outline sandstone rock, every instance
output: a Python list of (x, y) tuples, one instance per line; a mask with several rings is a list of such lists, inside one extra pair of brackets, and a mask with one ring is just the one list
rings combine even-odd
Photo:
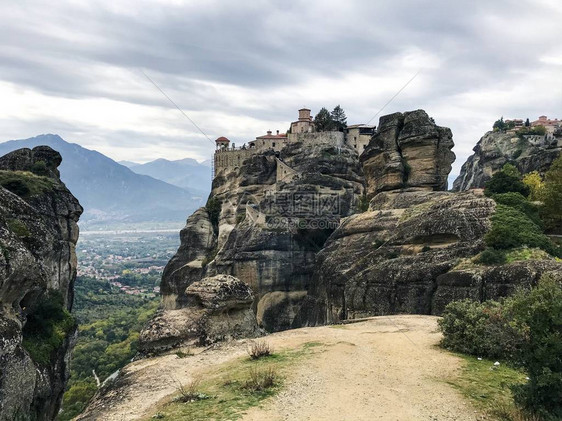
[(163, 305), (165, 309), (179, 309), (186, 305), (187, 297), (185, 293), (187, 287), (204, 276), (206, 269), (203, 264), (216, 247), (217, 239), (206, 208), (200, 208), (188, 218), (186, 225), (180, 232), (181, 243), (179, 249), (166, 266), (164, 270), (161, 285), (161, 292), (163, 299)]
[(462, 191), (474, 188), (483, 188), (488, 180), (507, 163), (514, 164), (523, 174), (535, 171), (543, 173), (548, 169), (553, 161), (559, 156), (562, 149), (562, 137), (549, 136), (521, 137), (515, 134), (496, 132), (487, 132), (479, 141), (475, 147), (474, 152), (462, 166), (461, 173), (454, 182), (453, 191)]
[[(379, 208), (346, 218), (330, 238), (323, 250), (317, 255), (314, 280), (309, 290), (310, 295), (320, 298), (318, 305), (325, 309), (325, 315), (318, 320), (309, 320), (308, 324), (335, 322), (344, 319), (386, 314), (404, 313), (435, 314), (432, 301), (437, 278), (452, 269), (461, 258), (477, 254), (483, 247), (482, 237), (490, 227), (489, 218), (496, 207), (493, 201), (471, 193), (455, 194), (443, 192), (407, 191), (397, 195), (386, 195), (389, 203), (377, 201)], [(397, 207), (401, 202), (404, 207)]]
[(246, 337), (254, 337), (261, 334), (251, 307), (254, 297), (252, 292), (248, 285), (233, 276), (225, 275), (217, 275), (194, 282), (186, 288), (185, 295), (187, 299), (186, 304), (182, 309), (168, 310), (161, 310), (141, 332), (139, 340), (139, 349), (141, 353), (150, 354), (161, 352), (180, 345), (195, 346), (205, 345), (225, 340)]
[(11, 420), (23, 417), (40, 420), (53, 420), (58, 411), (69, 373), (69, 360), (71, 348), (75, 338), (75, 327), (68, 331), (62, 344), (49, 355), (49, 364), (34, 361), (22, 344), (28, 319), (35, 311), (38, 302), (44, 299), (49, 291), (56, 291), (62, 298), (64, 308), (69, 311), (72, 307), (73, 289), (77, 264), (75, 250), (78, 233), (77, 221), (82, 212), (81, 206), (60, 180), (57, 168), (62, 161), (59, 153), (47, 147), (39, 147), (32, 149), (20, 149), (0, 158), (0, 175), (4, 186), (0, 188), (0, 294), (0, 420)]
[(437, 126), (423, 109), (411, 112), (391, 114), (380, 118), (379, 127), (377, 131), (361, 157), (367, 184), (367, 193), (371, 197), (380, 192), (408, 187), (422, 187), (432, 190), (447, 190), (447, 177), (451, 169), (451, 165), (455, 158), (454, 154), (451, 150), (453, 146), (451, 129)]

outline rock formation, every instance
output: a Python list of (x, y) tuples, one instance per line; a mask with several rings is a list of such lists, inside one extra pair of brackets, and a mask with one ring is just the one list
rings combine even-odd
[(70, 352), (76, 331), (76, 324), (70, 315), (77, 264), (75, 250), (78, 233), (77, 221), (83, 209), (60, 180), (57, 168), (62, 160), (59, 153), (45, 146), (32, 149), (20, 149), (0, 158), (0, 271), (0, 420), (52, 420), (57, 414), (68, 377)]
[(451, 169), (451, 165), (455, 158), (454, 154), (451, 150), (454, 145), (450, 129), (438, 126), (434, 122), (423, 109), (411, 112), (397, 113), (381, 117), (378, 129), (368, 146), (361, 156), (361, 160), (364, 169), (367, 187), (367, 192), (370, 198), (379, 192), (410, 187), (424, 187), (436, 190), (447, 190), (447, 177)]
[[(341, 217), (350, 215), (355, 211), (357, 200), (363, 193), (363, 176), (356, 152), (343, 141), (342, 133), (328, 132), (326, 138), (320, 133), (310, 134), (311, 142), (301, 139), (286, 145), (279, 153), (269, 151), (249, 157), (236, 169), (217, 173), (208, 205), (193, 214), (182, 231), (180, 247), (165, 269), (161, 285), (163, 312), (148, 326), (147, 331), (161, 332), (159, 341), (177, 343), (178, 335), (152, 325), (165, 325), (169, 318), (187, 317), (192, 310), (187, 293), (192, 285), (204, 277), (227, 274), (238, 278), (250, 286), (255, 296), (252, 307), (258, 318), (259, 325), (269, 331), (283, 330), (291, 327), (305, 297), (313, 272), (315, 255), (322, 247), (329, 234), (338, 226)], [(141, 346), (147, 352), (159, 348), (158, 341), (141, 336)], [(175, 321), (167, 326), (178, 326)]]
[(255, 316), (251, 308), (254, 297), (251, 290), (247, 284), (234, 277), (227, 275), (218, 275), (193, 282), (184, 290), (185, 304), (181, 309), (160, 311), (147, 327), (140, 334), (140, 352), (153, 353), (169, 349), (180, 344), (189, 345), (206, 345), (229, 338), (252, 337), (260, 335)]
[(562, 136), (547, 135), (543, 136), (520, 136), (514, 133), (488, 132), (482, 137), (474, 148), (474, 152), (462, 166), (460, 174), (453, 184), (453, 191), (462, 191), (474, 188), (482, 188), (495, 172), (499, 170), (507, 163), (513, 164), (523, 173), (528, 173), (534, 171), (545, 172), (559, 155), (562, 150)]
[(482, 266), (471, 263), (471, 258), (484, 249), (483, 237), (491, 226), (490, 218), (495, 210), (495, 202), (477, 192), (462, 193), (410, 191), (405, 190), (395, 194), (381, 193), (372, 202), (369, 211), (345, 219), (330, 238), (325, 247), (317, 256), (314, 281), (309, 291), (312, 308), (303, 308), (302, 322), (311, 325), (337, 322), (343, 320), (378, 315), (406, 313), (411, 314), (440, 314), (446, 305), (453, 300), (468, 298), (479, 300), (494, 299), (511, 294), (517, 286), (528, 286), (534, 284), (543, 272), (562, 270), (562, 265), (554, 260), (517, 262), (499, 267)]
[[(439, 314), (447, 303), (455, 299), (470, 297), (480, 300), (508, 295), (517, 285), (533, 283), (542, 273), (561, 269), (562, 264), (553, 260), (519, 262), (496, 267), (478, 266), (472, 260), (484, 247), (484, 236), (490, 228), (496, 203), (479, 192), (447, 193), (447, 179), (454, 157), (451, 130), (439, 126), (422, 110), (382, 116), (378, 128), (361, 157), (337, 132), (302, 134), (279, 149), (251, 155), (239, 164), (224, 167), (216, 174), (208, 204), (191, 216), (181, 234), (182, 245), (165, 270), (162, 282), (164, 310), (153, 322), (155, 332), (160, 330), (158, 340), (144, 339), (146, 350), (157, 350), (156, 342), (176, 344), (193, 337), (185, 316), (200, 308), (190, 300), (190, 291), (202, 278), (224, 274), (234, 276), (251, 288), (255, 297), (251, 305), (259, 326), (269, 332), (372, 315), (403, 313)], [(358, 214), (368, 200), (368, 211)]]

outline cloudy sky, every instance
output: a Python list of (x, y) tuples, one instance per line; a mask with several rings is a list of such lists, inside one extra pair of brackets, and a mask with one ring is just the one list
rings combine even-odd
[(187, 157), (209, 159), (214, 147), (145, 77), (145, 73), (185, 111), (211, 139), (224, 135), (239, 144), (269, 130), (286, 130), (300, 108), (306, 105), (314, 111), (339, 104), (345, 109), (350, 124), (368, 121), (419, 70), (419, 74), (381, 114), (424, 108), (439, 124), (453, 129), (457, 159), (452, 173), (456, 174), (477, 141), (499, 115), (535, 119), (539, 114), (562, 118), (562, 3), (558, 0), (480, 1), (404, 0), (385, 1), (323, 0), (290, 1), (136, 0), (125, 1), (65, 0), (0, 0), (0, 141), (30, 137), (43, 133), (57, 133), (67, 140), (101, 152), (117, 160), (147, 161), (157, 158), (177, 159)]

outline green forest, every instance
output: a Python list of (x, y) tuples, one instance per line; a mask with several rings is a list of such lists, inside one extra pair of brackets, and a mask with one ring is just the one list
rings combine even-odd
[[(157, 309), (158, 299), (126, 294), (106, 281), (88, 277), (78, 277), (75, 286), (75, 297), (73, 313), (79, 324), (79, 337), (73, 352), (71, 364), (71, 376), (63, 401), (63, 409), (57, 420), (69, 420), (81, 413), (98, 388), (95, 376), (102, 382), (119, 369), (131, 361), (137, 350), (137, 342), (140, 330)], [(126, 276), (115, 280), (122, 283), (150, 287), (154, 286), (154, 274)]]

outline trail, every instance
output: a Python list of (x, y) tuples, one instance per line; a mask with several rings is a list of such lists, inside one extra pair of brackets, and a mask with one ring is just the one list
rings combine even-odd
[[(284, 388), (278, 395), (247, 411), (242, 419), (246, 421), (279, 420), (399, 420), (469, 421), (486, 419), (446, 381), (457, 376), (462, 365), (462, 360), (436, 347), (441, 335), (437, 330), (437, 317), (416, 315), (375, 317), (362, 322), (343, 325), (298, 329), (269, 335), (266, 340), (277, 350), (297, 349), (307, 342), (322, 342), (322, 349), (294, 366), (284, 384)], [(171, 376), (183, 382), (220, 364), (244, 356), (248, 341), (236, 341), (183, 360), (171, 355), (135, 362), (126, 367), (120, 385), (103, 400), (94, 402), (81, 420), (97, 420), (120, 421), (144, 418), (155, 412), (159, 401), (175, 392), (175, 384), (170, 381)]]

